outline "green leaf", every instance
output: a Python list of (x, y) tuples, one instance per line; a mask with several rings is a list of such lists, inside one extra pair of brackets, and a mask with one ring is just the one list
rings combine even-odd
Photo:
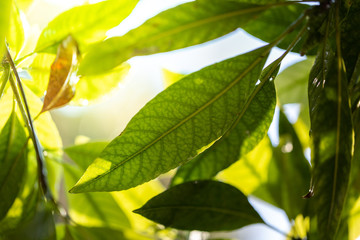
[(175, 83), (158, 95), (133, 117), (123, 132), (108, 145), (102, 153), (86, 171), (75, 187), (70, 191), (75, 192), (124, 190), (138, 185), (155, 178), (161, 174), (166, 172), (193, 158), (198, 154), (198, 150), (222, 136), (229, 128), (248, 100), (256, 84), (269, 51), (269, 45), (247, 53), (210, 66), (190, 75)]
[(279, 74), (276, 79), (275, 84), (277, 92), (277, 95), (281, 104), (300, 103), (307, 107), (308, 103), (307, 94), (308, 83), (308, 79), (311, 68), (314, 62), (314, 58), (310, 58), (294, 64), (287, 68)]
[(98, 74), (113, 68), (132, 57), (142, 55), (146, 55), (174, 50), (202, 43), (219, 37), (229, 33), (244, 25), (258, 16), (257, 15), (269, 7), (265, 6), (260, 6), (230, 1), (216, 0), (199, 0), (180, 5), (174, 8), (165, 11), (152, 18), (139, 27), (133, 30), (121, 37), (114, 37), (92, 47), (79, 66), (79, 74), (87, 75)]
[[(276, 103), (276, 95), (273, 81), (268, 80), (275, 78), (278, 68), (274, 70), (271, 75), (265, 76), (270, 71), (264, 71), (263, 75), (261, 80), (264, 84), (258, 84), (251, 96), (236, 120), (237, 123), (231, 131), (194, 159), (179, 168), (171, 183), (178, 184), (187, 181), (202, 179), (209, 179), (213, 177), (220, 171), (228, 167), (250, 151), (257, 145), (266, 134), (272, 121)], [(267, 76), (267, 80), (262, 78)]]
[(85, 169), (91, 164), (94, 159), (100, 155), (100, 154), (108, 144), (108, 142), (92, 142), (88, 143), (71, 146), (64, 149), (65, 153), (77, 164), (80, 168)]
[(5, 239), (12, 239), (33, 240), (56, 240), (55, 222), (54, 221), (53, 210), (51, 207), (49, 202), (46, 203), (44, 200), (40, 200), (36, 207), (36, 212), (34, 216), (27, 222), (23, 224), (13, 231), (8, 233)]
[(20, 16), (20, 12), (15, 2), (12, 3), (12, 8), (10, 22), (8, 33), (6, 36), (6, 39), (9, 45), (10, 50), (15, 53), (13, 56), (18, 56), (24, 44), (25, 39), (25, 35), (22, 23)]
[(269, 138), (265, 137), (253, 150), (232, 165), (228, 168), (221, 172), (216, 176), (216, 179), (226, 182), (236, 187), (246, 195), (250, 195), (257, 189), (267, 181), (268, 177), (268, 167), (272, 158), (272, 146)]
[[(70, 214), (73, 220), (79, 224), (88, 226), (122, 228), (130, 228), (131, 226), (129, 221), (123, 211), (116, 202), (110, 193), (83, 193), (85, 194), (77, 195), (69, 194), (68, 197)], [(66, 164), (64, 164), (66, 189), (68, 189), (75, 184), (77, 179), (81, 176), (81, 174), (101, 152), (108, 143), (104, 142), (95, 142), (72, 146), (64, 150), (69, 156), (80, 168)]]
[(343, 207), (348, 188), (353, 144), (352, 139), (352, 123), (349, 102), (349, 97), (347, 91), (347, 82), (345, 74), (342, 69), (337, 69), (341, 65), (330, 48), (325, 44), (319, 53), (310, 74), (309, 81), (309, 97), (312, 143), (313, 177), (314, 189), (314, 205), (317, 216), (318, 230), (321, 239), (334, 239), (338, 228)]
[(83, 103), (84, 101), (89, 102), (96, 100), (115, 89), (119, 84), (119, 82), (123, 80), (126, 76), (130, 69), (130, 65), (125, 63), (118, 67), (106, 73), (97, 75), (85, 76), (80, 77), (79, 81), (76, 85), (76, 90), (74, 98), (73, 97), (72, 102), (79, 103)]
[(35, 51), (40, 52), (47, 52), (56, 53), (57, 45), (65, 38), (69, 35), (73, 36), (79, 44), (80, 49), (83, 53), (87, 46), (93, 43), (104, 39), (106, 31), (116, 26), (125, 18), (129, 15), (137, 3), (137, 0), (109, 0), (103, 2), (75, 7), (61, 14), (51, 21), (48, 25), (42, 32), (38, 40)]
[[(127, 228), (131, 228), (130, 223), (123, 211), (116, 202), (110, 193), (85, 193), (76, 195), (72, 194), (68, 194), (69, 213), (72, 219), (73, 220), (80, 225), (96, 227), (110, 227), (118, 229)], [(79, 168), (64, 164), (65, 180), (67, 190), (68, 189), (75, 184), (78, 178), (80, 177), (84, 170)]]
[(0, 205), (0, 220), (5, 217), (6, 214), (10, 208), (19, 192), (22, 185), (22, 182), (25, 171), (26, 165), (26, 156), (27, 140), (25, 132), (22, 125), (19, 121), (15, 112), (13, 112), (4, 127), (0, 133), (0, 194), (1, 198)]
[(24, 67), (24, 69), (28, 72), (31, 77), (30, 79), (22, 79), (26, 86), (32, 90), (37, 96), (42, 97), (44, 96), (49, 80), (50, 76), (50, 70), (51, 66), (54, 61), (56, 56), (53, 54), (44, 53), (40, 53), (35, 56), (32, 62), (28, 67)]
[(246, 196), (242, 192), (230, 185), (215, 181), (202, 180), (198, 181), (184, 183), (171, 188), (151, 199), (141, 208), (133, 211), (145, 217), (169, 227), (187, 230), (216, 231), (231, 230), (237, 229), (251, 224), (264, 222), (261, 218), (249, 203)]
[(12, 1), (11, 0), (7, 0), (5, 1), (0, 1), (0, 56), (3, 56), (5, 48), (5, 37), (7, 34), (9, 26), (11, 10)]
[(268, 169), (268, 177), (267, 182), (252, 194), (284, 210), (289, 218), (290, 219), (295, 219), (298, 214), (305, 214), (306, 201), (302, 197), (307, 191), (309, 187), (310, 175), (310, 166), (304, 155), (302, 146), (293, 127), (284, 114), (280, 111), (279, 128), (279, 145), (273, 148), (273, 156)]
[[(266, 42), (271, 42), (275, 39), (297, 20), (301, 15), (309, 6), (301, 4), (294, 4), (296, 3), (286, 6), (275, 6), (265, 11), (257, 17), (255, 21), (251, 21), (242, 28), (250, 34)], [(296, 28), (296, 30), (288, 34), (277, 46), (286, 50), (290, 44), (295, 38), (302, 26), (301, 25)], [(302, 40), (291, 50), (295, 52), (300, 52)]]
[(271, 4), (285, 2), (289, 1), (287, 0), (234, 0), (234, 1), (246, 3), (257, 4)]

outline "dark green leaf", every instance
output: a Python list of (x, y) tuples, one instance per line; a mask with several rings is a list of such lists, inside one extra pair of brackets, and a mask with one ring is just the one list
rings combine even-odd
[(353, 149), (352, 136), (352, 122), (349, 103), (349, 97), (347, 91), (347, 81), (343, 70), (339, 68), (338, 59), (326, 43), (319, 53), (310, 74), (309, 83), (309, 97), (312, 143), (313, 179), (315, 196), (313, 200), (318, 223), (318, 231), (320, 235), (320, 239), (333, 239), (338, 228), (349, 181), (352, 147)]
[[(273, 81), (268, 81), (269, 78), (274, 79), (278, 69), (277, 70), (273, 69), (273, 73), (266, 79), (261, 79), (264, 84), (259, 84), (244, 108), (237, 118), (237, 124), (228, 134), (224, 136), (208, 149), (194, 159), (179, 168), (172, 181), (172, 185), (188, 181), (202, 179), (209, 179), (215, 176), (220, 171), (226, 168), (246, 154), (255, 147), (266, 134), (272, 120), (276, 103), (276, 95)], [(269, 71), (264, 71), (263, 78)]]
[(279, 145), (273, 148), (273, 157), (268, 168), (268, 181), (252, 194), (284, 210), (290, 219), (295, 219), (298, 214), (304, 214), (306, 201), (302, 197), (307, 191), (309, 187), (310, 175), (310, 166), (304, 155), (302, 146), (293, 127), (282, 112), (280, 112), (279, 127)]
[(133, 211), (145, 217), (169, 227), (187, 230), (216, 231), (229, 230), (237, 229), (251, 224), (264, 222), (261, 218), (249, 203), (246, 196), (233, 186), (224, 183), (213, 181), (203, 180), (201, 181), (189, 182), (173, 187), (151, 199), (141, 208)]
[[(262, 13), (258, 17), (255, 21), (250, 22), (243, 27), (243, 29), (252, 35), (266, 42), (271, 42), (278, 36), (286, 30), (291, 24), (298, 19), (301, 15), (309, 6), (300, 4), (292, 4), (287, 6), (276, 6), (269, 9)], [(290, 44), (295, 38), (298, 33), (296, 30), (290, 33), (282, 40), (278, 46), (286, 50)], [(291, 50), (296, 52), (300, 51), (301, 41)], [(297, 29), (301, 29), (300, 25)]]
[(50, 205), (52, 204), (48, 202), (47, 203), (41, 198), (37, 205), (35, 215), (27, 222), (22, 225), (18, 228), (13, 231), (8, 233), (5, 238), (10, 240), (14, 239), (29, 240), (56, 240), (55, 222), (54, 221), (53, 210)]
[(216, 0), (209, 0), (205, 1), (200, 0), (183, 4), (174, 8), (165, 11), (152, 18), (139, 27), (133, 30), (121, 37), (114, 37), (94, 46), (85, 57), (79, 68), (79, 73), (84, 75), (97, 74), (106, 71), (115, 67), (133, 56), (146, 55), (174, 50), (202, 43), (219, 37), (229, 33), (242, 26), (251, 20), (256, 18), (258, 14), (265, 10), (268, 6), (260, 6), (230, 1)]
[[(88, 226), (123, 228), (131, 228), (130, 223), (126, 216), (114, 199), (110, 193), (86, 193), (78, 195), (70, 194), (68, 196), (70, 214), (76, 223)], [(81, 174), (101, 152), (108, 143), (104, 142), (94, 142), (73, 146), (65, 149), (65, 151), (70, 157), (74, 161), (81, 167), (79, 168), (65, 164), (64, 164), (66, 189), (68, 189), (75, 184), (77, 179), (81, 176)]]
[(137, 0), (109, 0), (98, 3), (85, 5), (73, 8), (61, 14), (51, 21), (41, 34), (38, 40), (35, 52), (42, 52), (44, 51), (49, 52), (56, 53), (57, 45), (65, 38), (69, 35), (71, 35), (76, 39), (79, 44), (80, 50), (83, 51), (88, 46), (93, 43), (104, 39), (106, 31), (118, 25), (122, 20), (128, 16), (137, 3)]
[(251, 96), (253, 92), (270, 48), (266, 46), (245, 54), (210, 66), (190, 75), (175, 83), (158, 95), (134, 116), (120, 136), (114, 139), (87, 170), (71, 192), (124, 190), (148, 181), (168, 171), (193, 158), (198, 154), (198, 150), (222, 136), (228, 130)]
[(19, 192), (20, 188), (22, 184), (23, 176), (25, 172), (26, 163), (27, 141), (26, 135), (24, 129), (22, 125), (19, 121), (15, 112), (13, 112), (2, 130), (0, 134), (0, 194), (1, 198), (0, 205), (0, 220), (4, 217), (13, 203), (15, 199)]

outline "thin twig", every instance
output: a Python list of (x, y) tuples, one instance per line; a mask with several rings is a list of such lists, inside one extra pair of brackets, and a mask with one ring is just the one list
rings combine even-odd
[[(16, 98), (23, 117), (25, 121), (29, 131), (29, 133), (33, 142), (38, 166), (38, 177), (40, 185), (45, 197), (49, 200), (55, 203), (54, 199), (48, 185), (47, 178), (47, 174), (45, 166), (45, 158), (43, 152), (42, 147), (37, 136), (36, 131), (34, 127), (29, 108), (26, 98), (23, 86), (15, 65), (9, 50), (6, 46), (6, 56), (12, 70), (14, 74), (16, 79), (16, 84), (14, 80), (10, 75), (10, 82), (13, 89), (14, 94)], [(19, 93), (18, 88), (20, 91)]]

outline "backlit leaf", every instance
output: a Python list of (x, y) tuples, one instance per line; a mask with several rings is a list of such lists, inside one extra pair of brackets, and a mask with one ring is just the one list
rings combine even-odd
[(190, 75), (175, 83), (158, 95), (133, 117), (122, 134), (113, 140), (87, 170), (71, 192), (124, 190), (148, 181), (168, 171), (193, 158), (198, 154), (198, 150), (216, 140), (227, 131), (250, 97), (260, 76), (263, 65), (270, 49), (268, 45), (234, 58), (212, 65)]
[(179, 168), (171, 183), (178, 184), (187, 181), (202, 179), (210, 179), (215, 176), (218, 172), (228, 167), (250, 151), (257, 145), (266, 134), (272, 121), (276, 103), (276, 95), (273, 81), (268, 80), (275, 78), (278, 68), (270, 75), (266, 76), (269, 71), (264, 71), (263, 77), (267, 77), (267, 79), (260, 78), (263, 84), (258, 84), (256, 88), (236, 120), (237, 122), (233, 129), (209, 148), (192, 160)]
[(0, 1), (0, 56), (4, 56), (3, 55), (5, 48), (5, 37), (8, 31), (9, 26), (11, 9), (12, 1), (10, 0), (6, 1)]
[(262, 219), (249, 203), (246, 196), (242, 192), (230, 185), (215, 181), (202, 180), (198, 181), (184, 183), (171, 188), (151, 199), (141, 208), (134, 211), (134, 212), (154, 221), (170, 227), (187, 230), (216, 231), (232, 230), (256, 223), (263, 223)]
[(273, 156), (268, 168), (268, 178), (265, 184), (252, 194), (284, 210), (289, 218), (290, 219), (295, 219), (298, 214), (305, 214), (306, 201), (302, 197), (309, 187), (310, 175), (310, 167), (303, 153), (303, 149), (294, 129), (288, 120), (284, 113), (280, 112), (279, 127), (279, 143), (277, 147), (273, 147)]
[[(119, 206), (110, 193), (85, 193), (77, 195), (70, 194), (68, 195), (69, 207), (69, 211), (73, 220), (79, 224), (86, 226), (88, 226), (122, 228), (130, 228), (130, 223), (123, 211)], [(65, 151), (69, 156), (79, 167), (72, 166), (64, 163), (66, 189), (68, 189), (75, 184), (77, 180), (81, 175), (81, 174), (101, 152), (108, 143), (106, 142), (93, 142), (74, 146), (65, 149)]]
[(349, 182), (352, 148), (352, 123), (349, 102), (349, 97), (347, 91), (347, 81), (343, 69), (337, 69), (341, 65), (328, 45), (325, 44), (316, 59), (309, 78), (309, 97), (312, 143), (312, 150), (311, 150), (313, 165), (314, 201), (315, 211), (317, 215), (318, 231), (321, 239), (333, 239), (338, 228)]
[(79, 81), (76, 85), (76, 90), (74, 98), (73, 97), (72, 102), (79, 103), (83, 103), (84, 101), (89, 102), (96, 100), (110, 92), (118, 86), (120, 81), (121, 81), (125, 78), (127, 74), (130, 69), (130, 64), (125, 63), (110, 71), (103, 74), (98, 75), (84, 76), (80, 77)]
[(296, 103), (300, 103), (307, 107), (308, 103), (307, 95), (308, 77), (312, 66), (314, 62), (314, 58), (310, 58), (294, 64), (287, 68), (279, 74), (276, 79), (275, 84), (277, 92), (277, 95), (281, 104)]
[(0, 133), (0, 194), (1, 198), (0, 205), (0, 220), (4, 217), (13, 203), (15, 199), (18, 194), (21, 187), (26, 165), (27, 139), (24, 129), (22, 125), (19, 121), (15, 112), (10, 117), (4, 127)]
[(43, 200), (40, 200), (37, 204), (36, 208), (36, 212), (34, 216), (26, 222), (24, 223), (15, 230), (7, 234), (7, 239), (11, 239), (34, 240), (56, 240), (55, 222), (54, 221), (53, 210), (50, 203)]
[(59, 46), (56, 58), (51, 67), (50, 77), (46, 93), (44, 100), (44, 104), (41, 112), (45, 112), (54, 108), (62, 106), (66, 104), (74, 97), (75, 91), (74, 86), (76, 83), (76, 78), (73, 73), (76, 71), (78, 54), (78, 50), (76, 41), (69, 35)]
[(6, 37), (6, 39), (9, 45), (10, 51), (14, 52), (13, 56), (17, 56), (20, 52), (23, 46), (25, 39), (25, 35), (24, 30), (22, 25), (22, 21), (20, 17), (20, 12), (14, 0), (12, 4), (12, 9), (9, 28), (8, 33)]
[(104, 39), (106, 31), (118, 25), (122, 20), (128, 16), (137, 3), (137, 0), (110, 0), (102, 2), (75, 7), (61, 14), (51, 21), (41, 34), (37, 43), (36, 50), (34, 51), (41, 52), (45, 51), (48, 52), (55, 53), (57, 45), (61, 43), (68, 35), (72, 35), (78, 43), (81, 51), (83, 52), (87, 46), (93, 43)]
[[(278, 36), (286, 30), (289, 26), (293, 24), (309, 6), (301, 4), (294, 4), (289, 5), (285, 6), (276, 6), (272, 7), (260, 14), (256, 20), (249, 22), (249, 24), (244, 25), (243, 29), (252, 35), (266, 42), (271, 42)], [(295, 30), (287, 35), (279, 44), (278, 46), (284, 49), (286, 49), (295, 38), (298, 33), (299, 32)], [(291, 50), (295, 52), (300, 51), (302, 40)], [(301, 29), (300, 25), (297, 29)]]
[(79, 73), (83, 75), (97, 74), (113, 68), (132, 57), (142, 55), (146, 55), (174, 50), (202, 43), (219, 37), (229, 33), (244, 25), (253, 19), (268, 7), (230, 1), (216, 0), (209, 0), (205, 1), (199, 0), (180, 5), (174, 8), (165, 11), (152, 18), (137, 28), (120, 37), (116, 37), (110, 38), (101, 43), (96, 45), (91, 48), (79, 67)]

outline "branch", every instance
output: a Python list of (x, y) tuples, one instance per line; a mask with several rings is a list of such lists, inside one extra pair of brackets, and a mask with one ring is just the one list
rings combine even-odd
[(10, 83), (17, 101), (23, 118), (29, 131), (30, 136), (33, 142), (36, 155), (37, 162), (38, 168), (38, 179), (42, 190), (45, 197), (52, 202), (55, 203), (54, 199), (49, 188), (47, 180), (47, 172), (45, 166), (45, 159), (42, 147), (37, 136), (33, 123), (23, 87), (20, 78), (13, 60), (11, 56), (8, 48), (6, 46), (6, 57), (15, 76), (16, 82), (14, 80), (12, 76), (10, 76)]

